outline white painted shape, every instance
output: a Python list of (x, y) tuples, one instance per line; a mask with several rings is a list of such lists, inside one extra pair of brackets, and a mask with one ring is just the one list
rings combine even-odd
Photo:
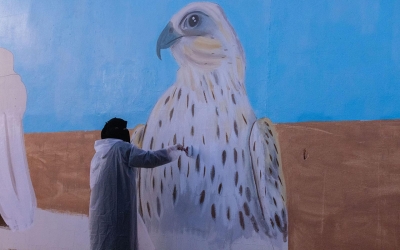
[(25, 87), (21, 80), (20, 76), (13, 71), (13, 56), (10, 52), (0, 47), (0, 213), (7, 224), (13, 231), (19, 231), (28, 229), (33, 222), (36, 200), (30, 177), (26, 155), (24, 141), (24, 133), (22, 123), (22, 118), (26, 108), (27, 95)]
[[(15, 73), (13, 69), (13, 56), (11, 52), (3, 48), (0, 48), (0, 77), (12, 74), (16, 74)], [(1, 91), (0, 93), (1, 95)]]
[(39, 209), (36, 209), (33, 226), (29, 230), (22, 232), (13, 232), (10, 230), (4, 228), (0, 228), (0, 249), (36, 250), (57, 250), (61, 249), (70, 250), (82, 250), (89, 249), (90, 242), (89, 237), (88, 217), (84, 215), (75, 215), (58, 213)]
[[(210, 246), (209, 241), (200, 236), (197, 236), (191, 233), (175, 233), (156, 234), (154, 238), (155, 238), (155, 245), (163, 246), (163, 250), (189, 249), (192, 250), (202, 250), (206, 249), (211, 250), (257, 250), (274, 249), (271, 243), (260, 238), (257, 234), (253, 233), (251, 237), (247, 239), (243, 237), (238, 239), (231, 243), (229, 238), (228, 240), (227, 238), (225, 246), (221, 247), (217, 246)], [(282, 247), (287, 249), (289, 243), (285, 242)]]
[(138, 212), (137, 216), (138, 238), (138, 246), (140, 250), (155, 250), (155, 248), (145, 225), (142, 218)]

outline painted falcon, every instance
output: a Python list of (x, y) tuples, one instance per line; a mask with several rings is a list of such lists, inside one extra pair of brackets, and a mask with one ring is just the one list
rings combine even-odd
[[(159, 37), (157, 44), (157, 55), (161, 59), (161, 49), (169, 48), (180, 67), (177, 74), (175, 83), (164, 93), (155, 106), (146, 124), (136, 128), (132, 137), (132, 142), (148, 150), (162, 148), (178, 143), (188, 146), (193, 145), (193, 155), (190, 159), (183, 154), (173, 163), (152, 170), (141, 169), (138, 173), (139, 205), (138, 209), (151, 235), (162, 235), (167, 233), (193, 235), (206, 242), (208, 249), (221, 249), (234, 244), (237, 240), (260, 239), (265, 249), (287, 249), (288, 222), (284, 181), (277, 135), (271, 122), (266, 118), (257, 120), (248, 100), (245, 88), (245, 55), (237, 36), (220, 6), (214, 3), (200, 2), (189, 4), (174, 15)], [(172, 239), (157, 246), (161, 249), (185, 249)], [(206, 249), (196, 244), (191, 249)], [(252, 249), (250, 244), (247, 249)]]

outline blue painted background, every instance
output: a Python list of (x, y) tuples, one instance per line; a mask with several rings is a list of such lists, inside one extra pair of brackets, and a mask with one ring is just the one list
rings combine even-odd
[[(138, 123), (145, 123), (153, 106), (161, 95), (174, 81), (178, 67), (169, 51), (162, 51), (163, 61), (158, 60), (156, 53), (156, 43), (158, 36), (173, 14), (191, 1), (180, 0), (135, 1), (121, 0), (85, 0), (0, 0), (0, 46), (13, 52), (15, 59), (15, 71), (20, 74), (28, 92), (28, 101), (24, 121), (25, 132), (44, 132), (101, 129), (105, 121), (115, 116), (124, 117), (132, 128)], [(243, 0), (235, 1), (215, 1), (221, 5), (243, 44), (247, 60), (246, 83), (249, 98), (258, 117), (268, 116), (276, 123), (287, 122), (395, 119), (400, 117), (400, 0), (320, 0), (298, 1)]]

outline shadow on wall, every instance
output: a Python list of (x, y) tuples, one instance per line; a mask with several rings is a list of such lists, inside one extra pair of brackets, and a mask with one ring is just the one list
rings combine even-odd
[(0, 48), (0, 140), (2, 143), (0, 145), (0, 189), (2, 192), (0, 195), (0, 213), (5, 222), (13, 232), (27, 229), (32, 225), (36, 206), (36, 200), (29, 173), (25, 148), (22, 120), (26, 107), (26, 90), (19, 75), (14, 72), (13, 67), (13, 54), (6, 49)]
[(9, 227), (7, 225), (3, 219), (1, 215), (0, 216), (0, 227)]

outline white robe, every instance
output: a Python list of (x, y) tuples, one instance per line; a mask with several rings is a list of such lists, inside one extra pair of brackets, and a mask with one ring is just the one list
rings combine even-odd
[[(91, 249), (109, 249), (134, 250), (138, 249), (138, 242), (136, 193), (135, 168), (139, 167), (144, 168), (153, 168), (170, 162), (175, 158), (173, 149), (164, 149), (156, 151), (144, 151), (129, 143), (116, 139), (103, 139), (95, 142), (95, 148), (96, 152), (91, 162), (90, 177), (90, 183), (91, 191), (89, 216), (90, 238)], [(146, 231), (141, 231), (140, 235), (145, 236), (140, 240), (149, 239)], [(141, 248), (145, 245), (152, 247), (148, 242), (141, 244)], [(141, 230), (147, 230), (142, 223)]]

